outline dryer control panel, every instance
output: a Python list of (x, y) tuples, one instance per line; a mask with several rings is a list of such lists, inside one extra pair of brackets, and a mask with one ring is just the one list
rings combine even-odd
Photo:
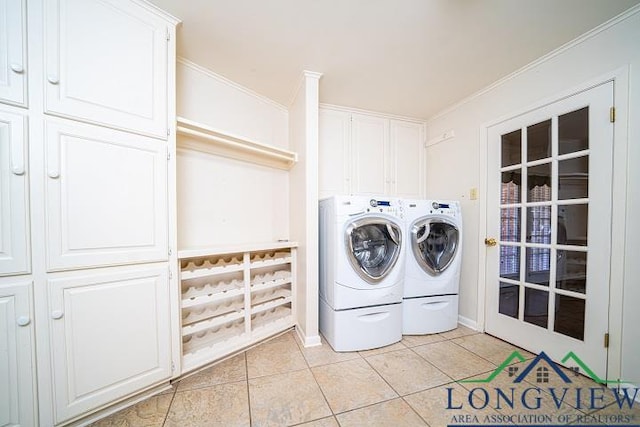
[(369, 202), (370, 207), (366, 208), (366, 212), (371, 213), (384, 213), (396, 216), (403, 217), (403, 208), (401, 204), (391, 200), (385, 200), (371, 199)]

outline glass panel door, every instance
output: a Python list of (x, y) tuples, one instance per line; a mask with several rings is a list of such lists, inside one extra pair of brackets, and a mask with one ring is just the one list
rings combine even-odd
[(534, 352), (545, 351), (560, 362), (569, 351), (576, 352), (599, 375), (606, 375), (606, 350), (602, 343), (607, 327), (608, 301), (608, 274), (611, 239), (610, 233), (613, 126), (608, 121), (613, 91), (612, 83), (608, 83), (506, 121), (489, 129), (487, 224), (488, 237), (495, 237), (499, 245), (487, 248), (487, 296), (486, 311), (487, 331)]
[(399, 256), (401, 245), (401, 231), (398, 225), (385, 219), (377, 218), (365, 218), (351, 223), (346, 229), (346, 242), (351, 264), (358, 274), (368, 282), (374, 284), (382, 280), (396, 264)]

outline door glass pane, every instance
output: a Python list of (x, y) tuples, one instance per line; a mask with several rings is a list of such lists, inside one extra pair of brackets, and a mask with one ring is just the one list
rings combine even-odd
[(458, 241), (459, 235), (458, 230), (454, 225), (436, 220), (428, 220), (415, 224), (412, 228), (412, 244), (414, 252), (420, 264), (429, 274), (438, 275), (442, 273), (452, 262), (458, 246)]
[(352, 231), (350, 236), (353, 254), (358, 265), (370, 276), (376, 278), (381, 277), (386, 274), (397, 258), (398, 246), (390, 234), (386, 224), (368, 224), (357, 227)]
[(501, 136), (501, 154), (502, 152), (501, 163), (502, 167), (518, 164), (522, 163), (521, 156), (521, 130), (518, 130)]
[(520, 242), (520, 214), (521, 208), (513, 207), (501, 209), (501, 221), (500, 240), (504, 242)]
[(581, 293), (586, 293), (587, 252), (559, 250), (557, 251), (556, 284), (557, 288), (568, 290)]
[(586, 107), (579, 110), (559, 116), (558, 121), (558, 127), (559, 145), (558, 150), (560, 155), (573, 152), (585, 150), (589, 148), (589, 108)]
[(500, 277), (507, 278), (514, 280), (519, 280), (520, 276), (520, 248), (517, 246), (506, 246), (500, 245)]
[(559, 179), (558, 184), (558, 198), (561, 200), (567, 199), (588, 198), (588, 184), (589, 160), (588, 156), (584, 156), (577, 158), (559, 161), (558, 164)]
[(508, 283), (500, 282), (499, 311), (499, 313), (515, 318), (518, 318), (519, 306), (519, 292), (520, 286)]
[(528, 168), (527, 169), (528, 191), (527, 202), (534, 202), (551, 201), (551, 187), (552, 183), (551, 178), (551, 163), (548, 163)]
[(549, 244), (551, 243), (551, 206), (535, 206), (527, 208), (527, 242)]
[(558, 225), (557, 244), (587, 246), (588, 204), (577, 204), (575, 205), (564, 205), (558, 206)]
[(550, 249), (546, 248), (526, 248), (526, 269), (525, 280), (526, 282), (548, 286), (550, 279)]
[(536, 289), (525, 287), (524, 321), (539, 326), (546, 328), (548, 323), (548, 304), (549, 296), (548, 292)]
[(520, 169), (512, 171), (502, 172), (501, 197), (501, 203), (506, 204), (519, 203), (521, 200), (521, 180), (522, 174)]
[(556, 295), (556, 308), (554, 330), (559, 333), (581, 340), (584, 339), (585, 313), (585, 300), (573, 297), (562, 295)]
[(546, 120), (546, 121), (527, 127), (527, 162), (551, 157), (551, 120)]

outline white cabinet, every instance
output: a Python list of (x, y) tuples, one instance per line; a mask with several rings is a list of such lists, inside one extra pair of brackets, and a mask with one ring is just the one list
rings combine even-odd
[(26, 99), (26, 0), (0, 0), (0, 101), (20, 105), (25, 105)]
[(0, 282), (0, 426), (23, 426), (28, 427), (36, 425), (36, 411), (34, 395), (34, 377), (33, 328), (32, 315), (30, 307), (31, 296), (30, 292), (31, 282)]
[(389, 120), (373, 116), (354, 114), (352, 118), (352, 143), (353, 165), (353, 184), (352, 191), (357, 194), (368, 194), (373, 195), (390, 194), (390, 175), (391, 163), (389, 145)]
[(171, 371), (169, 324), (169, 306), (168, 269), (165, 263), (155, 266), (121, 269), (116, 272), (102, 272), (88, 271), (49, 280), (49, 318), (51, 334), (54, 399), (56, 424), (167, 379)]
[(0, 276), (28, 273), (29, 269), (28, 221), (27, 188), (27, 154), (26, 132), (25, 128), (26, 120), (24, 116), (0, 109)]
[(390, 161), (388, 189), (388, 193), (399, 197), (414, 198), (424, 197), (426, 176), (425, 171), (426, 160), (425, 155), (425, 133), (423, 124), (396, 120), (390, 120)]
[(295, 265), (296, 247), (292, 242), (259, 247), (213, 250), (184, 250), (179, 253), (181, 266), (182, 324), (183, 374), (213, 360), (219, 359), (293, 326), (295, 317)]
[(424, 198), (425, 178), (424, 123), (391, 119), (380, 115), (357, 113), (322, 108), (319, 119), (319, 194), (321, 199), (336, 194), (385, 195), (412, 198)]
[(95, 126), (60, 120), (56, 121), (48, 120), (45, 124), (47, 185), (46, 189), (48, 270), (53, 270), (168, 260), (167, 219), (167, 149), (165, 144), (155, 139)]
[(45, 4), (45, 110), (49, 113), (147, 134), (166, 139), (167, 135), (167, 50), (169, 34), (167, 22), (158, 15), (149, 12), (150, 6), (128, 0), (47, 0)]
[(351, 190), (351, 146), (350, 142), (351, 134), (351, 114), (332, 110), (321, 109), (319, 113), (319, 182), (320, 198), (328, 197), (334, 194), (349, 194)]

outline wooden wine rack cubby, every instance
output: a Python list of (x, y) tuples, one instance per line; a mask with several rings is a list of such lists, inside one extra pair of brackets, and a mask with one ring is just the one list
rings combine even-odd
[(287, 242), (234, 248), (185, 250), (179, 252), (181, 292), (182, 375), (205, 364), (222, 358), (294, 326), (295, 312), (296, 272), (295, 267), (296, 243)]

